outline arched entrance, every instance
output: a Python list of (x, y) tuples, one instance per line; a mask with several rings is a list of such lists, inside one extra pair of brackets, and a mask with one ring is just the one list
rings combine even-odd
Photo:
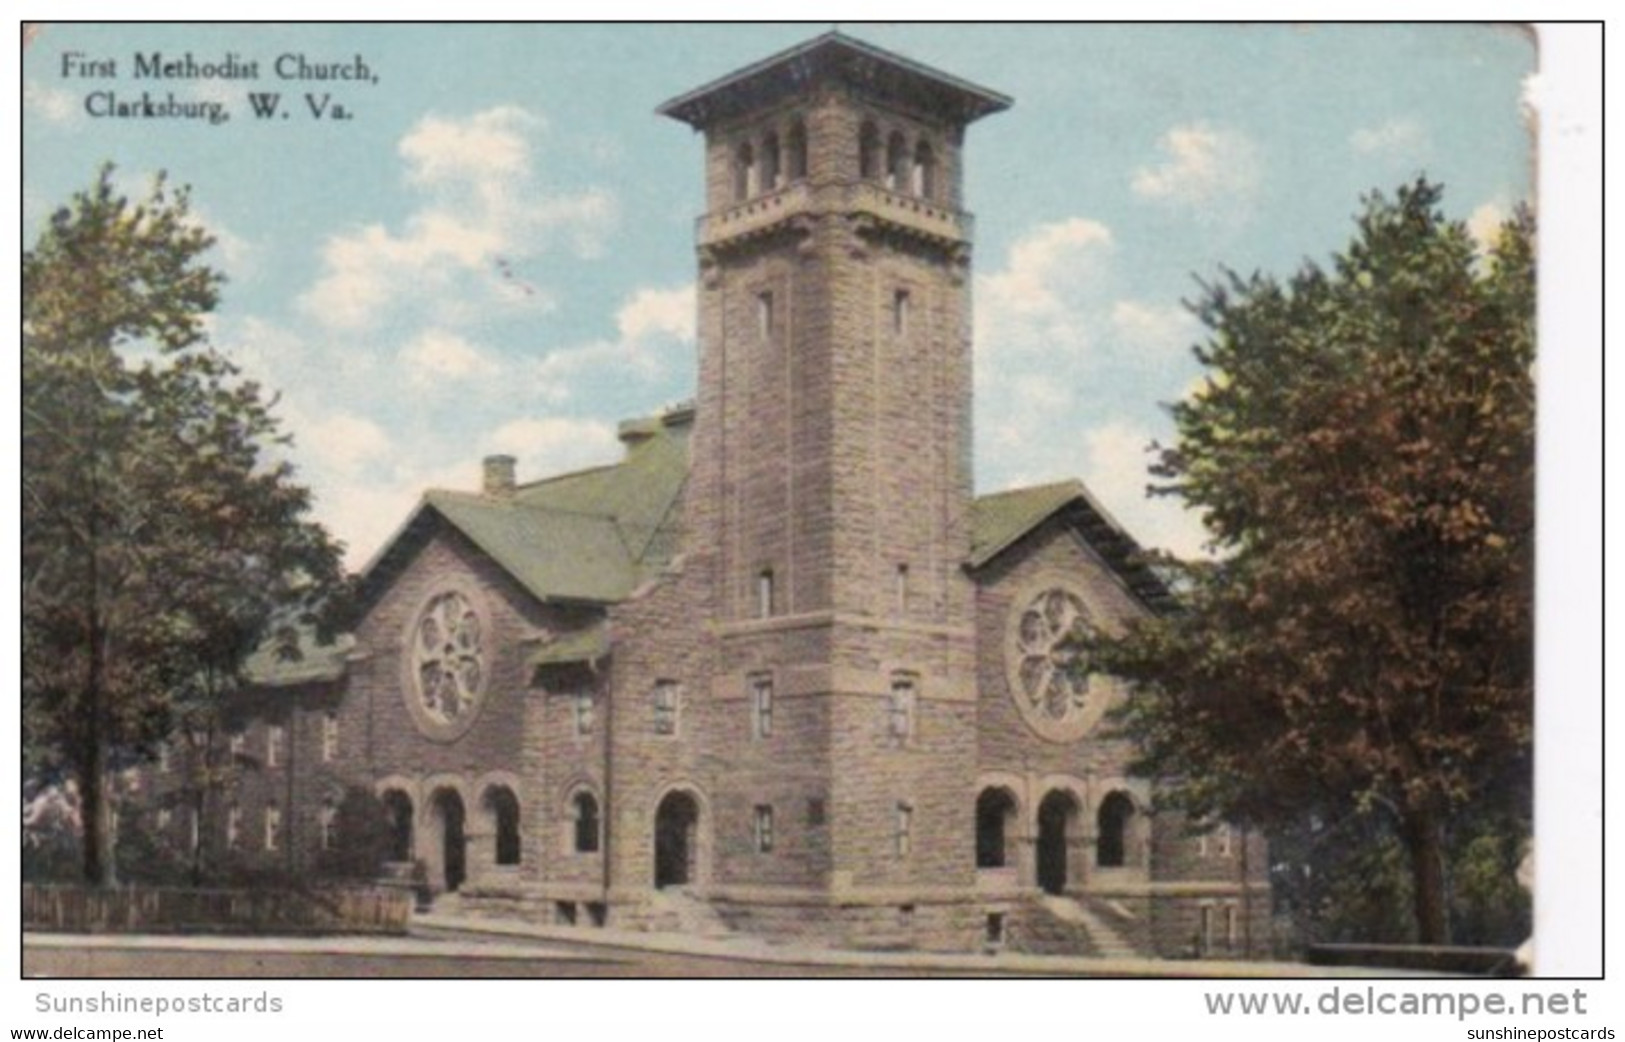
[(1069, 876), (1068, 855), (1068, 837), (1075, 832), (1080, 809), (1076, 800), (1071, 794), (1058, 790), (1051, 790), (1041, 801), (1038, 811), (1037, 872), (1038, 885), (1046, 892), (1059, 895), (1065, 891)]
[(402, 863), (413, 861), (413, 808), (410, 796), (399, 790), (390, 790), (385, 792), (382, 799), (388, 832), (388, 846), (387, 861)]
[(1102, 800), (1097, 817), (1097, 866), (1104, 868), (1121, 867), (1127, 865), (1129, 825), (1135, 813), (1133, 801), (1123, 791), (1113, 791)]
[(1013, 827), (1017, 820), (1018, 808), (1014, 795), (1005, 787), (985, 788), (978, 797), (976, 807), (976, 864), (979, 869), (1004, 868), (1014, 864)]
[(655, 825), (655, 887), (660, 888), (686, 885), (693, 882), (697, 871), (699, 803), (691, 793), (679, 790), (667, 794), (661, 801), (657, 809)]
[(434, 853), (438, 855), (438, 872), (431, 872), (431, 881), (438, 884), (447, 892), (457, 891), (466, 878), (466, 810), (461, 796), (453, 789), (446, 788), (435, 791), (430, 803), (432, 821), (438, 842)]

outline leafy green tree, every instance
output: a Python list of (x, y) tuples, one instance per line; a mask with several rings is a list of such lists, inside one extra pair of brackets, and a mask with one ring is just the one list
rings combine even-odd
[(1139, 689), (1123, 720), (1144, 751), (1144, 769), (1174, 779), (1173, 798), (1196, 811), (1270, 827), (1342, 807), (1386, 822), (1406, 854), (1417, 939), (1434, 944), (1448, 939), (1447, 830), (1454, 817), (1501, 801), (1510, 817), (1527, 823), (1532, 719), (1532, 666), (1534, 225), (1526, 211), (1504, 224), (1492, 249), (1480, 251), (1462, 223), (1444, 217), (1439, 187), (1419, 179), (1390, 198), (1367, 198), (1354, 241), (1325, 269), (1308, 263), (1287, 281), (1228, 273), (1192, 306), (1208, 332), (1195, 353), (1208, 372), (1203, 388), (1172, 408), (1179, 436), (1152, 468), (1162, 487), (1200, 509), (1217, 556), (1184, 570), (1181, 610), (1140, 626), (1107, 655)]
[(23, 714), (27, 768), (76, 778), (81, 802), (83, 875), (91, 883), (110, 881), (108, 773), (145, 753), (174, 727), (179, 709), (215, 700), (238, 679), (246, 654), (280, 630), (343, 605), (339, 548), (309, 517), (310, 495), (269, 451), (285, 440), (265, 398), (207, 339), (207, 317), (216, 305), (223, 277), (203, 260), (213, 239), (190, 215), (188, 194), (157, 179), (146, 198), (134, 202), (116, 191), (111, 167), (53, 215), (36, 245), (23, 257)]

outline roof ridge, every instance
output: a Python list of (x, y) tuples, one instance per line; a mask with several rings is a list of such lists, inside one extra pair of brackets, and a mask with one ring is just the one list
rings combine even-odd
[(431, 497), (450, 496), (465, 501), (472, 505), (515, 508), (533, 512), (572, 516), (608, 521), (618, 525), (620, 521), (619, 515), (613, 513), (563, 508), (545, 504), (515, 501), (510, 499), (497, 500), (479, 493), (445, 489), (430, 489), (425, 491), (424, 498), (427, 502)]

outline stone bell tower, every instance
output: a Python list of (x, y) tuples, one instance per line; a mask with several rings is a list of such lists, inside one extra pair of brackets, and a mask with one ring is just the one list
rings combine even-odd
[(712, 698), (738, 702), (739, 733), (717, 737), (729, 751), (730, 768), (718, 782), (718, 816), (769, 823), (780, 858), (729, 855), (720, 842), (715, 881), (850, 905), (900, 885), (971, 886), (975, 867), (965, 822), (975, 764), (975, 652), (972, 584), (963, 570), (970, 546), (972, 372), (970, 286), (971, 217), (961, 207), (963, 144), (968, 123), (1009, 106), (1008, 98), (837, 33), (827, 34), (674, 99), (658, 110), (705, 133), (705, 212), (698, 223), (700, 363), (688, 492), (688, 566), (702, 577), (718, 651)]

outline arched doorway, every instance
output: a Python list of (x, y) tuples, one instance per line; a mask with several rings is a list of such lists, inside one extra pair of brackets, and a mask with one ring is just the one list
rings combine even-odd
[(510, 788), (498, 785), (487, 788), (484, 798), (485, 809), (493, 828), (494, 847), (492, 851), (493, 864), (497, 866), (512, 866), (520, 864), (522, 853), (520, 826), (521, 814), (519, 802)]
[(1037, 877), (1038, 885), (1047, 893), (1060, 894), (1065, 891), (1069, 876), (1068, 855), (1068, 838), (1075, 830), (1080, 808), (1076, 800), (1070, 793), (1053, 789), (1043, 799), (1038, 808)]
[(1123, 791), (1113, 791), (1107, 795), (1100, 805), (1097, 817), (1097, 843), (1096, 864), (1103, 868), (1122, 867), (1127, 864), (1129, 826), (1135, 812), (1132, 800)]
[(438, 840), (437, 851), (440, 869), (432, 881), (440, 884), (444, 891), (453, 892), (460, 888), (467, 876), (466, 857), (466, 810), (461, 796), (452, 788), (436, 790), (431, 800), (430, 809)]
[(399, 790), (389, 790), (382, 795), (388, 833), (388, 861), (402, 863), (413, 861), (413, 808), (410, 796)]
[(1010, 867), (1014, 859), (1012, 827), (1018, 819), (1018, 807), (1014, 795), (1006, 788), (985, 788), (978, 797), (976, 805), (976, 864), (979, 869)]
[(686, 885), (694, 881), (696, 873), (700, 807), (694, 796), (686, 791), (674, 791), (664, 796), (657, 809), (655, 825), (655, 887), (660, 888)]

